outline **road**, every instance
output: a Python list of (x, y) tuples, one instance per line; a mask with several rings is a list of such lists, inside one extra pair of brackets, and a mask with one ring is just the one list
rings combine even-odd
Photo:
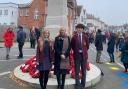
[[(99, 64), (95, 63), (96, 50), (95, 49), (94, 45), (90, 45), (90, 48), (88, 52), (89, 52), (89, 58), (90, 62), (94, 64), (102, 70), (104, 74), (104, 76), (102, 76), (101, 81), (99, 83), (92, 87), (86, 89), (128, 89), (128, 74), (125, 74), (121, 71), (123, 71), (123, 67), (119, 59), (118, 58), (114, 58), (116, 59), (116, 63), (110, 64), (109, 62), (108, 64), (109, 60), (109, 59), (108, 55), (106, 51), (107, 46), (105, 44), (104, 47), (104, 51), (102, 52), (102, 56), (101, 60), (105, 63), (101, 64)], [(18, 49), (17, 48), (13, 48), (11, 51), (11, 59), (9, 60), (5, 60), (5, 50), (4, 48), (0, 48), (0, 89), (34, 89), (29, 86), (25, 87), (20, 86), (15, 82), (9, 78), (11, 70), (12, 72), (13, 70), (16, 66), (17, 66), (21, 64), (26, 60), (28, 59), (36, 53), (34, 49), (25, 48), (24, 51), (24, 58), (22, 59), (17, 59), (18, 51)], [(116, 52), (115, 55), (116, 57)]]

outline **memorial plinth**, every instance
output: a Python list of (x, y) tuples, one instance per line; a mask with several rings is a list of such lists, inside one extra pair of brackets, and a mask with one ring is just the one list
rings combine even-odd
[(67, 0), (48, 0), (48, 8), (46, 22), (46, 28), (49, 29), (51, 37), (51, 38), (55, 38), (55, 37), (59, 31), (59, 29), (62, 25), (63, 26), (67, 28), (68, 28), (68, 21), (67, 14), (68, 16), (67, 9)]
[[(35, 88), (39, 88), (40, 87), (39, 83), (39, 79), (38, 78), (36, 79), (32, 78), (29, 74), (30, 73), (24, 73), (20, 70), (20, 66), (19, 66), (15, 68), (12, 74), (13, 78), (17, 79), (17, 81), (21, 81), (27, 85)], [(90, 69), (91, 67), (90, 71), (87, 71), (87, 72), (86, 87), (90, 87), (93, 86), (99, 82), (101, 78), (101, 73), (100, 69), (95, 66), (96, 65), (90, 64)], [(74, 89), (75, 81), (75, 79), (71, 78), (67, 78), (65, 84), (65, 89)], [(48, 86), (47, 87), (51, 89), (56, 89), (57, 87), (57, 82), (56, 78), (49, 78), (48, 82)]]

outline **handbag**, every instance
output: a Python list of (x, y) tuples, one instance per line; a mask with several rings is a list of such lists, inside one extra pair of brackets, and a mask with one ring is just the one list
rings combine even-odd
[(60, 65), (60, 69), (70, 69), (70, 60), (68, 56), (66, 59), (61, 59)]
[(41, 64), (37, 64), (36, 67), (37, 70), (42, 71), (43, 69), (42, 65)]

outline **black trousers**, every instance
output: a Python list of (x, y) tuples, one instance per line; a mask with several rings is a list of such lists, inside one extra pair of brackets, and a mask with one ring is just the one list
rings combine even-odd
[(123, 63), (124, 67), (125, 67), (125, 71), (128, 72), (128, 63)]
[[(83, 57), (83, 53), (79, 53), (78, 57), (77, 58), (76, 57), (74, 61), (75, 67), (75, 78), (76, 84), (75, 89), (80, 89), (85, 87), (86, 81), (86, 61)], [(82, 78), (80, 83), (80, 76), (79, 75), (80, 71), (80, 67), (81, 67), (82, 73)]]
[(24, 43), (20, 43), (18, 44), (19, 52), (19, 57), (23, 57), (23, 53), (22, 48), (23, 50)]
[(58, 89), (64, 89), (65, 84), (65, 80), (66, 74), (57, 73), (56, 75), (58, 84)]
[(40, 74), (39, 80), (41, 88), (42, 89), (46, 89), (47, 84), (49, 75), (49, 70), (45, 70), (47, 71), (41, 71), (39, 72)]
[(30, 41), (31, 47), (31, 48), (35, 48), (36, 42), (36, 40), (32, 40)]

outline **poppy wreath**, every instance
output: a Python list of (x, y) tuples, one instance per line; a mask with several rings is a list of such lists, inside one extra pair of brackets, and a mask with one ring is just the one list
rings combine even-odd
[[(20, 70), (24, 73), (29, 73), (32, 78), (39, 78), (39, 72), (36, 67), (37, 65), (36, 60), (36, 56), (33, 57), (28, 60), (23, 64), (20, 66)], [(71, 77), (75, 79), (75, 72), (74, 61), (73, 52), (71, 49), (70, 54), (70, 71)], [(87, 65), (86, 66), (88, 72), (90, 70), (90, 66), (88, 60), (87, 62)], [(82, 72), (80, 68), (80, 72), (79, 76), (80, 74), (80, 80), (82, 77)], [(52, 66), (51, 72), (54, 71), (54, 66)]]

